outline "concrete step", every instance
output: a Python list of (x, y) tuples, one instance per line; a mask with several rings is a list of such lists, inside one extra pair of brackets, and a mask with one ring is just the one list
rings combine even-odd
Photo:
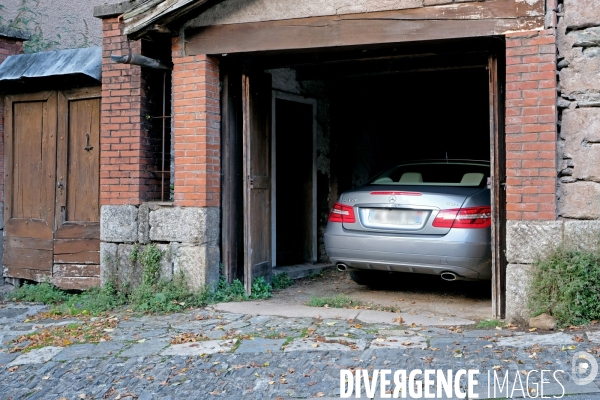
[(272, 272), (276, 275), (282, 273), (287, 273), (290, 278), (295, 279), (299, 279), (307, 277), (310, 274), (317, 274), (326, 269), (335, 267), (331, 264), (299, 264), (297, 265), (285, 266), (281, 266), (274, 267)]

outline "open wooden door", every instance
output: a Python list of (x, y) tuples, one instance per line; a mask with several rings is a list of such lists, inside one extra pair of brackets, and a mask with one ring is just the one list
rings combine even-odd
[(493, 318), (503, 319), (505, 315), (506, 275), (506, 258), (505, 254), (506, 244), (506, 196), (505, 187), (506, 177), (504, 119), (504, 99), (503, 82), (499, 77), (504, 75), (499, 72), (500, 66), (496, 55), (490, 55), (488, 59), (489, 87), (490, 142), (491, 169), (491, 194), (492, 228), (492, 296)]
[(236, 279), (241, 279), (244, 275), (244, 235), (243, 168), (243, 140), (241, 72), (229, 70), (222, 76), (222, 92), (221, 96), (222, 116), (221, 132), (222, 148), (221, 154), (222, 188), (221, 207), (222, 213), (221, 228), (221, 251), (223, 267), (223, 274), (229, 283)]
[(100, 261), (99, 249), (100, 245), (99, 165), (100, 145), (100, 90), (92, 88), (58, 92), (58, 122), (56, 211), (54, 243), (54, 257), (53, 282), (62, 288), (70, 288), (99, 285)]
[(3, 255), (4, 276), (39, 281), (51, 278), (53, 261), (53, 242), (55, 207), (56, 132), (57, 126), (56, 114), (57, 94), (54, 90), (39, 93), (7, 96), (5, 103), (5, 185), (6, 189), (5, 206), (4, 257)]
[(270, 175), (271, 165), (270, 160), (271, 76), (267, 74), (242, 74), (243, 139), (244, 199), (244, 283), (247, 294), (251, 293), (252, 284), (255, 278), (263, 276), (269, 281), (272, 269), (271, 250), (271, 206)]

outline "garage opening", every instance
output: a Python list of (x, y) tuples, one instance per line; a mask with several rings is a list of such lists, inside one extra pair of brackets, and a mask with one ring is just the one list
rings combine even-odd
[[(434, 160), (439, 163), (458, 161), (478, 162), (487, 169), (474, 186), (484, 191), (489, 188), (492, 225), (492, 244), (486, 247), (488, 275), (479, 278), (493, 278), (495, 315), (501, 315), (503, 289), (503, 204), (502, 191), (504, 163), (501, 129), (501, 83), (497, 81), (499, 67), (494, 54), (501, 52), (488, 40), (439, 45), (366, 48), (332, 52), (230, 56), (222, 58), (222, 70), (227, 80), (269, 81), (271, 90), (268, 111), (264, 105), (266, 95), (250, 83), (246, 93), (248, 110), (262, 110), (269, 115), (268, 131), (261, 131), (270, 138), (271, 147), (251, 148), (244, 156), (256, 159), (269, 159), (271, 176), (257, 175), (247, 163), (246, 178), (250, 185), (240, 189), (250, 199), (254, 190), (270, 190), (271, 204), (262, 204), (271, 210), (267, 228), (263, 222), (260, 235), (245, 228), (246, 244), (244, 278), (271, 274), (271, 267), (313, 263), (331, 263), (325, 244), (325, 233), (331, 210), (344, 192), (365, 184), (383, 170), (408, 161)], [(240, 143), (249, 138), (257, 117), (250, 114), (245, 124), (238, 123), (235, 129), (224, 120), (224, 140), (235, 136)], [(256, 256), (256, 243), (252, 246), (248, 235), (269, 240), (268, 256)], [(253, 184), (264, 179), (270, 182), (269, 188)], [(450, 258), (439, 257), (438, 264), (451, 263)], [(409, 272), (423, 273), (423, 269), (408, 267)], [(450, 202), (444, 207), (451, 209), (461, 206)], [(240, 213), (248, 214), (251, 204)], [(223, 214), (233, 212), (224, 206)], [(223, 165), (225, 176), (229, 166)], [(228, 245), (224, 242), (224, 254)]]
[(315, 142), (314, 115), (317, 103), (313, 100), (274, 91), (273, 104), (274, 128), (272, 138), (272, 183), (272, 210), (274, 223), (273, 232), (273, 266), (282, 266), (300, 264), (312, 264), (316, 262), (316, 213), (315, 200), (316, 196), (314, 175), (315, 167)]

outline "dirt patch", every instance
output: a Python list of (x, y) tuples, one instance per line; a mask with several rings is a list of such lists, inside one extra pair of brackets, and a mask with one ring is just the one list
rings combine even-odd
[(328, 269), (319, 277), (297, 280), (293, 286), (275, 292), (273, 297), (266, 301), (292, 305), (306, 304), (311, 296), (329, 296), (342, 293), (362, 302), (397, 307), (404, 313), (410, 313), (435, 316), (453, 316), (477, 321), (492, 318), (491, 281), (463, 281), (447, 282), (436, 276), (412, 274), (389, 274), (384, 277), (381, 288), (371, 288), (357, 284), (352, 280), (347, 272), (340, 272), (334, 269)]

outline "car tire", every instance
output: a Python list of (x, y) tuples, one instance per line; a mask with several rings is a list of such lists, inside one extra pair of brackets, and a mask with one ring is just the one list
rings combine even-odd
[(384, 277), (382, 273), (378, 271), (372, 271), (354, 270), (349, 272), (352, 280), (356, 283), (360, 285), (365, 285), (371, 287), (381, 287), (384, 283)]

